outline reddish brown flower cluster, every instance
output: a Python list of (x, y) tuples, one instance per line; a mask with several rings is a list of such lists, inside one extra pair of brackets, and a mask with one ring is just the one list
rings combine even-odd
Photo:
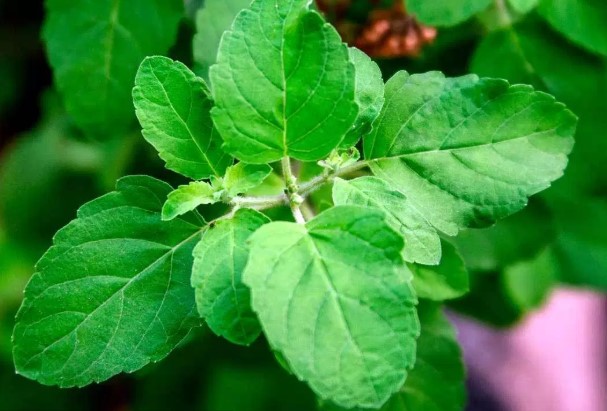
[(345, 13), (349, 4), (348, 0), (333, 1), (328, 4), (327, 0), (318, 0), (318, 5), (321, 10), (333, 13), (333, 17), (338, 20), (334, 22), (345, 41), (364, 51), (373, 57), (387, 58), (398, 57), (414, 57), (419, 55), (423, 47), (433, 42), (437, 34), (436, 28), (425, 26), (416, 21), (414, 17), (407, 14), (403, 0), (395, 0), (393, 6), (388, 9), (377, 9), (371, 12), (365, 25), (361, 27), (340, 19)]

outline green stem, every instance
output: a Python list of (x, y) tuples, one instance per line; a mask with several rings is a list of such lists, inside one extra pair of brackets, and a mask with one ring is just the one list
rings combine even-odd
[(290, 158), (287, 156), (282, 158), (281, 162), (283, 175), (285, 182), (289, 205), (291, 209), (294, 218), (297, 223), (305, 224), (305, 219), (301, 211), (300, 206), (304, 199), (299, 194), (299, 188), (296, 177), (293, 175)]
[[(331, 182), (336, 178), (348, 176), (369, 166), (369, 161), (359, 161), (349, 166), (339, 169), (332, 173), (328, 172), (322, 174), (296, 188), (296, 193), (300, 199), (304, 200), (311, 194), (316, 191), (325, 184)], [(287, 185), (287, 193), (274, 196), (256, 197), (237, 197), (233, 198), (230, 204), (235, 208), (250, 208), (258, 210), (263, 210), (280, 206), (291, 206), (291, 198), (289, 194), (289, 184), (286, 180), (290, 178), (295, 179), (290, 170), (290, 161), (288, 169), (292, 177), (285, 176), (285, 182)], [(287, 162), (283, 160), (283, 168)]]

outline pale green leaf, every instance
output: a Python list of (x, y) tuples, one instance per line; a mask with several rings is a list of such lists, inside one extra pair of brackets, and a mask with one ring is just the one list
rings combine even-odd
[(408, 370), (415, 362), (415, 350), (419, 327), (415, 308), (416, 300), (410, 284), (411, 276), (400, 256), (404, 240), (384, 222), (384, 214), (379, 210), (350, 206), (339, 206), (325, 211), (304, 225), (286, 222), (273, 222), (262, 227), (250, 237), (250, 257), (242, 279), (251, 288), (253, 309), (258, 315), (264, 332), (271, 346), (282, 354), (295, 375), (308, 382), (317, 395), (343, 406), (379, 407), (404, 384)]
[(208, 80), (208, 72), (210, 67), (215, 63), (221, 38), (224, 32), (229, 29), (238, 13), (251, 4), (251, 0), (206, 0), (203, 6), (198, 12), (196, 16), (196, 25), (197, 33), (194, 37), (193, 42), (193, 51), (194, 59), (199, 66), (203, 76)]
[(229, 196), (232, 197), (244, 193), (261, 185), (268, 176), (272, 173), (272, 168), (266, 164), (254, 165), (240, 162), (235, 165), (228, 168), (224, 178), (224, 186), (227, 191)]
[(605, 21), (607, 21), (607, 3), (603, 0), (540, 0), (539, 13), (557, 30), (563, 34), (569, 39), (590, 51), (607, 56), (607, 31), (605, 28)]
[(155, 56), (147, 58), (142, 62), (136, 77), (133, 98), (137, 116), (143, 128), (142, 133), (146, 140), (155, 147), (168, 168), (193, 179), (203, 179), (212, 176), (222, 176), (227, 167), (233, 163), (231, 157), (220, 149), (222, 141), (213, 124), (209, 114), (213, 104), (208, 88), (202, 79), (198, 78), (183, 64), (164, 57)]
[(236, 344), (248, 345), (256, 339), (262, 330), (250, 304), (250, 291), (241, 281), (243, 271), (248, 259), (248, 250), (246, 242), (250, 235), (260, 227), (270, 221), (267, 217), (256, 211), (248, 209), (241, 209), (230, 219), (221, 220), (207, 230), (194, 250), (194, 262), (191, 282), (196, 291), (196, 300), (199, 312), (213, 332)]
[(372, 124), (379, 114), (384, 102), (384, 83), (381, 72), (378, 65), (368, 56), (364, 52), (352, 47), (349, 50), (350, 59), (355, 66), (356, 78), (356, 101), (359, 107), (359, 113), (352, 130), (346, 136), (340, 147), (347, 148), (352, 146), (365, 134), (371, 131)]
[[(435, 304), (422, 303), (418, 308), (421, 330), (421, 334), (418, 340), (417, 360), (414, 368), (410, 371), (404, 386), (378, 411), (463, 411), (466, 401), (465, 370), (461, 350), (458, 344), (455, 331), (442, 311), (440, 306)], [(328, 404), (322, 406), (323, 411), (345, 411), (345, 409)], [(349, 411), (371, 411), (367, 408), (357, 408)]]
[(336, 205), (355, 205), (378, 208), (386, 213), (388, 224), (405, 238), (405, 246), (403, 250), (403, 256), (406, 261), (432, 265), (439, 263), (441, 256), (441, 249), (440, 238), (437, 232), (417, 209), (411, 206), (406, 195), (393, 189), (384, 181), (376, 177), (363, 177), (348, 181), (336, 179), (333, 188), (333, 200)]
[(130, 92), (139, 63), (148, 55), (166, 53), (175, 40), (178, 24), (183, 15), (183, 2), (179, 0), (88, 0), (79, 1), (58, 0), (48, 0), (46, 4), (47, 14), (43, 35), (57, 86), (65, 100), (67, 110), (77, 124), (88, 133), (100, 139), (123, 132), (130, 127), (134, 119)]
[(18, 373), (42, 383), (67, 387), (84, 385), (105, 380), (121, 372), (132, 372), (163, 358), (199, 323), (194, 300), (194, 293), (189, 284), (192, 260), (192, 250), (200, 234), (202, 223), (195, 215), (166, 222), (161, 222), (160, 211), (163, 202), (172, 187), (150, 177), (128, 177), (118, 181), (117, 190), (85, 205), (78, 211), (78, 218), (57, 233), (53, 245), (37, 264), (37, 271), (26, 288), (24, 302), (18, 314), (13, 337), (15, 365)]
[(174, 219), (178, 216), (194, 210), (199, 206), (205, 204), (212, 204), (219, 201), (215, 195), (215, 191), (211, 185), (205, 182), (197, 181), (180, 187), (168, 194), (167, 199), (162, 209), (162, 219), (166, 221)]
[(348, 50), (334, 28), (325, 22), (317, 12), (308, 9), (309, 0), (277, 1), (255, 0), (250, 7), (239, 14), (232, 27), (222, 38), (216, 64), (209, 70), (216, 105), (212, 111), (214, 123), (225, 141), (225, 149), (240, 160), (250, 163), (269, 163), (288, 155), (299, 160), (310, 161), (322, 159), (341, 143), (354, 124), (359, 110), (355, 102), (355, 69), (349, 59)]
[(482, 78), (472, 75), (456, 78), (446, 78), (438, 71), (414, 76), (401, 71), (387, 83), (385, 104), (371, 134), (365, 137), (365, 156), (373, 160), (370, 167), (377, 176), (389, 182), (393, 188), (406, 194), (411, 205), (421, 212), (437, 229), (454, 236), (461, 228), (486, 226), (521, 209), (526, 205), (528, 197), (549, 187), (550, 183), (561, 176), (567, 163), (567, 155), (571, 151), (577, 119), (564, 105), (555, 101), (551, 96), (524, 85), (511, 85), (505, 80)]
[(545, 302), (556, 283), (557, 273), (558, 269), (556, 258), (550, 248), (546, 248), (532, 259), (519, 262), (505, 268), (503, 274), (504, 287), (506, 291), (515, 304), (525, 311), (530, 311), (538, 308)]
[(469, 279), (467, 271), (461, 256), (453, 245), (446, 241), (442, 241), (442, 257), (439, 265), (435, 266), (431, 266), (418, 264), (409, 264), (413, 274), (413, 286), (418, 297), (435, 301), (440, 301), (457, 298), (463, 295), (469, 291)]
[(406, 6), (408, 11), (423, 23), (434, 26), (454, 26), (467, 20), (476, 14), (488, 8), (493, 0), (406, 0)]

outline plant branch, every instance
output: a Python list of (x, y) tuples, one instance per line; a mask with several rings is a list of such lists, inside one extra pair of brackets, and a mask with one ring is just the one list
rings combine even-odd
[[(345, 177), (365, 168), (369, 165), (369, 161), (360, 161), (353, 164), (336, 170), (332, 172), (327, 171), (298, 187), (297, 192), (298, 196), (304, 200), (312, 193), (316, 191), (325, 184), (330, 182), (339, 177)], [(235, 208), (250, 208), (258, 210), (263, 210), (281, 206), (290, 206), (289, 188), (287, 184), (287, 192), (276, 196), (252, 197), (236, 197), (231, 200), (230, 204)]]
[(283, 176), (285, 181), (286, 189), (286, 194), (288, 198), (288, 202), (295, 220), (298, 224), (305, 224), (306, 221), (301, 211), (300, 206), (304, 200), (302, 196), (299, 195), (299, 188), (296, 177), (293, 174), (290, 159), (287, 155), (281, 159)]

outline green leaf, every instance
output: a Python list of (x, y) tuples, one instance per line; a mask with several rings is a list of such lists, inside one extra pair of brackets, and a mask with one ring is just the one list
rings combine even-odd
[(403, 250), (403, 256), (406, 261), (432, 265), (438, 264), (441, 257), (441, 249), (440, 238), (437, 232), (417, 209), (411, 206), (406, 195), (393, 189), (384, 181), (376, 177), (363, 177), (348, 181), (336, 178), (333, 190), (333, 199), (336, 205), (355, 205), (378, 208), (386, 213), (388, 224), (405, 238), (405, 246)]
[(607, 242), (607, 202), (604, 198), (598, 199), (581, 200), (571, 199), (559, 204), (557, 218), (559, 234), (555, 246), (555, 251), (559, 264), (559, 280), (568, 284), (583, 287), (591, 287), (603, 291), (607, 291)]
[(508, 266), (523, 260), (530, 260), (555, 239), (556, 235), (552, 213), (549, 208), (540, 201), (532, 200), (524, 210), (498, 222), (494, 226), (483, 229), (473, 229), (465, 230), (457, 236), (453, 240), (464, 259), (466, 267), (471, 270), (490, 271), (499, 271)]
[(540, 14), (557, 30), (566, 36), (570, 40), (592, 52), (607, 56), (607, 30), (605, 30), (605, 22), (607, 19), (607, 4), (602, 0), (541, 0), (539, 8)]
[(504, 80), (482, 78), (472, 75), (456, 78), (446, 78), (438, 71), (414, 76), (401, 71), (386, 84), (386, 102), (371, 134), (365, 137), (365, 154), (368, 159), (377, 159), (371, 163), (371, 168), (376, 175), (390, 183), (393, 188), (406, 194), (411, 206), (419, 210), (430, 223), (448, 235), (455, 235), (461, 228), (486, 226), (523, 208), (530, 196), (549, 187), (550, 183), (561, 176), (567, 163), (567, 154), (571, 151), (577, 118), (563, 105), (547, 94), (535, 91), (530, 86), (520, 85), (511, 86)]
[(528, 311), (539, 308), (548, 297), (555, 284), (557, 275), (557, 262), (555, 256), (550, 248), (546, 248), (532, 259), (516, 263), (504, 269), (504, 287), (514, 302), (523, 310)]
[(256, 165), (239, 162), (235, 165), (228, 168), (224, 178), (224, 186), (230, 197), (234, 197), (239, 194), (245, 193), (250, 190), (255, 188), (262, 184), (267, 177), (272, 173), (272, 169), (268, 164)]
[(461, 313), (495, 327), (507, 328), (516, 324), (525, 315), (525, 310), (514, 301), (510, 292), (505, 286), (503, 272), (486, 272), (470, 271), (470, 292), (458, 299), (449, 301), (449, 307)]
[(202, 79), (198, 78), (183, 64), (164, 57), (147, 57), (142, 63), (136, 76), (133, 97), (137, 116), (143, 128), (143, 135), (147, 141), (155, 147), (168, 168), (193, 179), (203, 179), (212, 176), (222, 176), (228, 166), (232, 164), (232, 158), (220, 149), (222, 139), (214, 127), (209, 113), (213, 104), (208, 88)]
[[(404, 385), (379, 411), (463, 411), (466, 402), (465, 371), (461, 350), (458, 344), (455, 331), (443, 313), (440, 306), (435, 304), (422, 303), (418, 308), (419, 317), (421, 325), (421, 334), (418, 340), (417, 360)], [(346, 411), (342, 408), (327, 404), (321, 408), (325, 411)], [(358, 408), (350, 411), (367, 411), (370, 409)]]
[(193, 42), (193, 48), (194, 60), (199, 65), (202, 75), (208, 80), (208, 70), (216, 61), (217, 54), (221, 38), (224, 32), (229, 29), (238, 13), (251, 4), (251, 0), (206, 0), (203, 7), (199, 10), (196, 16), (196, 25), (197, 33), (194, 37)]
[(607, 176), (602, 172), (606, 159), (607, 139), (596, 138), (607, 126), (607, 116), (602, 115), (607, 109), (607, 73), (604, 61), (582, 50), (555, 33), (539, 19), (529, 18), (507, 30), (491, 33), (481, 42), (472, 59), (472, 71), (483, 76), (506, 78), (512, 83), (528, 83), (553, 94), (571, 108), (580, 118), (575, 138), (576, 144), (564, 177), (556, 185), (568, 197), (573, 192), (595, 193), (607, 184)]
[(159, 215), (162, 204), (171, 187), (160, 181), (144, 176), (120, 179), (116, 190), (85, 205), (78, 211), (78, 218), (57, 233), (53, 245), (37, 264), (37, 271), (26, 288), (24, 302), (18, 314), (13, 336), (15, 365), (18, 373), (45, 384), (67, 387), (84, 385), (105, 380), (121, 372), (132, 372), (163, 358), (198, 324), (193, 291), (189, 285), (192, 250), (200, 234), (202, 222), (195, 214), (163, 223)]
[(409, 264), (413, 274), (413, 286), (418, 297), (435, 301), (440, 301), (457, 298), (463, 295), (469, 291), (469, 279), (467, 271), (461, 256), (453, 245), (446, 241), (442, 241), (442, 257), (439, 266), (432, 266), (416, 264)]
[(248, 250), (246, 242), (250, 235), (263, 225), (271, 221), (265, 215), (250, 209), (241, 209), (230, 219), (221, 220), (204, 233), (202, 238), (194, 250), (194, 261), (191, 284), (196, 290), (196, 300), (199, 312), (213, 332), (236, 344), (248, 345), (256, 339), (262, 330), (250, 304), (250, 291), (241, 281), (242, 274), (248, 258)]
[(225, 33), (222, 39), (216, 65), (209, 70), (216, 105), (211, 112), (214, 122), (225, 141), (225, 149), (240, 160), (256, 164), (276, 161), (285, 156), (305, 161), (319, 160), (325, 157), (342, 142), (357, 118), (358, 108), (355, 102), (355, 70), (349, 59), (348, 50), (334, 28), (325, 22), (317, 12), (308, 10), (309, 0), (277, 1), (255, 0), (249, 8), (239, 14), (230, 30)]
[(166, 221), (174, 219), (178, 216), (194, 210), (199, 206), (205, 204), (213, 204), (220, 200), (216, 198), (215, 191), (211, 185), (205, 182), (197, 181), (180, 187), (168, 194), (168, 197), (162, 209), (162, 220)]
[(523, 14), (525, 14), (536, 8), (540, 0), (508, 0), (508, 2), (516, 12)]
[(457, 341), (455, 331), (443, 313), (439, 305), (421, 304), (418, 310), (421, 324), (421, 334), (418, 341), (417, 361), (405, 384), (398, 394), (393, 397), (384, 408), (391, 411), (460, 411), (464, 409), (466, 401), (465, 370), (461, 350)]
[(356, 93), (355, 98), (360, 110), (353, 128), (347, 135), (339, 147), (346, 148), (353, 146), (364, 135), (371, 131), (373, 121), (377, 118), (384, 103), (384, 83), (381, 72), (378, 65), (368, 56), (363, 52), (358, 49), (351, 47), (349, 50), (350, 60), (355, 65), (356, 79)]
[(244, 282), (251, 288), (253, 309), (257, 313), (270, 345), (284, 356), (295, 375), (308, 382), (317, 395), (343, 406), (379, 407), (403, 384), (408, 370), (415, 361), (415, 340), (420, 332), (415, 308), (416, 300), (410, 285), (411, 276), (400, 256), (404, 240), (384, 222), (384, 214), (378, 210), (349, 206), (340, 206), (325, 211), (304, 225), (286, 222), (276, 222), (265, 225), (250, 237), (250, 257), (243, 276)]
[(57, 86), (65, 99), (67, 110), (77, 124), (87, 132), (99, 138), (107, 138), (112, 131), (117, 134), (129, 128), (134, 120), (130, 92), (137, 68), (145, 56), (166, 53), (175, 40), (178, 24), (183, 15), (183, 2), (179, 0), (106, 0), (86, 1), (48, 0), (46, 4), (47, 16), (43, 32), (51, 65), (53, 69)]
[(406, 0), (406, 6), (408, 11), (423, 23), (434, 26), (454, 26), (467, 20), (476, 14), (488, 8), (492, 1), (490, 0), (430, 0)]

